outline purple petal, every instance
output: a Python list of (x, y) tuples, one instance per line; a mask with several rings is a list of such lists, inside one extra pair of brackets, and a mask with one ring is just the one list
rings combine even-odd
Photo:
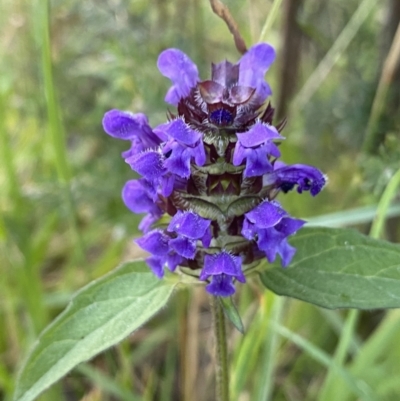
[(133, 156), (125, 160), (131, 167), (135, 171), (140, 174), (147, 179), (151, 181), (157, 179), (167, 172), (166, 171), (163, 165), (164, 159), (163, 155), (159, 151), (149, 150)]
[(145, 260), (148, 265), (152, 271), (159, 279), (163, 278), (164, 274), (164, 266), (165, 262), (162, 258), (151, 256), (153, 257), (148, 258)]
[(154, 131), (156, 133), (164, 133), (169, 137), (174, 139), (186, 145), (193, 145), (197, 143), (201, 138), (201, 133), (190, 128), (190, 126), (184, 122), (181, 118), (179, 118), (169, 122), (161, 125), (155, 128)]
[(233, 165), (237, 166), (241, 165), (241, 164), (246, 156), (247, 149), (242, 146), (239, 141), (238, 141), (235, 146), (234, 152), (232, 160)]
[(143, 249), (152, 254), (156, 256), (166, 256), (169, 251), (169, 242), (170, 238), (161, 231), (159, 230), (153, 230), (146, 234), (140, 239), (136, 240), (136, 243)]
[(103, 123), (103, 127), (106, 133), (113, 137), (125, 140), (135, 140), (141, 143), (145, 148), (153, 147), (157, 147), (161, 141), (153, 132), (149, 125), (146, 115), (139, 113), (135, 114), (114, 109), (105, 113), (102, 123)]
[(285, 267), (289, 265), (296, 252), (296, 248), (295, 248), (288, 243), (287, 240), (283, 240), (278, 249), (278, 253), (281, 257), (282, 263), (282, 267)]
[(189, 211), (181, 212), (183, 211), (178, 211), (176, 215), (172, 218), (168, 227), (168, 231), (174, 231), (179, 234), (192, 239), (201, 239), (204, 235), (209, 227), (211, 223), (211, 221), (203, 218), (193, 212)]
[(183, 259), (181, 256), (175, 253), (169, 253), (167, 257), (167, 266), (170, 271), (175, 271), (176, 267), (180, 264), (182, 263)]
[(224, 274), (219, 274), (221, 275), (216, 275), (212, 277), (212, 282), (205, 287), (207, 292), (214, 296), (227, 297), (232, 296), (235, 292), (235, 288), (232, 282), (232, 277)]
[(263, 92), (263, 95), (268, 95), (268, 87), (263, 80), (266, 72), (275, 59), (275, 52), (272, 46), (265, 43), (260, 43), (252, 47), (244, 54), (239, 62), (239, 80), (238, 82), (240, 86), (247, 86), (256, 88), (258, 92)]
[(237, 84), (239, 76), (239, 65), (234, 65), (228, 61), (224, 61), (217, 64), (212, 64), (212, 81), (216, 82), (224, 87), (228, 88), (233, 86)]
[(204, 145), (201, 140), (199, 143), (191, 152), (192, 157), (194, 157), (196, 165), (198, 166), (202, 166), (205, 164), (206, 160), (206, 155), (204, 147)]
[(172, 81), (173, 85), (169, 90), (165, 98), (165, 101), (176, 106), (179, 102), (181, 98), (188, 96), (191, 88), (195, 87), (199, 79), (197, 67), (187, 55), (178, 49), (167, 49), (160, 54), (158, 59), (157, 66), (161, 73)]
[(137, 213), (149, 213), (156, 214), (161, 216), (162, 212), (160, 208), (154, 203), (151, 196), (148, 192), (146, 187), (143, 183), (143, 180), (129, 180), (124, 186), (122, 192), (122, 198), (125, 204), (132, 212)]
[(151, 228), (151, 227), (153, 224), (154, 223), (160, 219), (161, 215), (149, 214), (147, 214), (141, 221), (138, 226), (138, 227), (145, 235)]
[(279, 232), (272, 227), (271, 228), (259, 230), (257, 244), (259, 249), (263, 251), (266, 255), (269, 262), (271, 263), (275, 260), (279, 245), (286, 239), (286, 236), (282, 233)]
[(258, 248), (264, 252), (269, 262), (273, 263), (278, 253), (281, 257), (283, 267), (287, 266), (295, 253), (295, 249), (287, 243), (287, 237), (293, 234), (304, 225), (305, 221), (288, 217), (284, 219), (274, 227), (258, 230), (258, 238), (257, 242)]
[(175, 176), (171, 175), (167, 175), (162, 177), (160, 185), (160, 191), (161, 195), (165, 197), (169, 197), (172, 193), (174, 189), (175, 180)]
[(235, 256), (225, 251), (219, 253), (214, 255), (206, 255), (204, 259), (204, 266), (200, 275), (200, 280), (204, 280), (211, 276), (217, 275), (223, 273), (236, 278), (239, 282), (245, 282), (245, 278), (241, 269), (241, 259), (239, 256)]
[(321, 171), (314, 167), (300, 164), (294, 164), (275, 169), (276, 170), (263, 176), (263, 186), (271, 185), (282, 190), (285, 193), (293, 189), (296, 184), (297, 186), (297, 191), (301, 193), (309, 190), (312, 196), (316, 195), (320, 192), (327, 182), (327, 178)]
[(279, 133), (275, 127), (271, 125), (263, 124), (265, 123), (258, 122), (251, 127), (249, 131), (242, 133), (237, 133), (238, 142), (243, 146), (249, 148), (253, 148), (260, 145), (264, 144), (272, 140), (277, 139), (284, 139)]
[(177, 143), (175, 143), (172, 149), (171, 155), (165, 160), (164, 165), (167, 170), (171, 173), (175, 174), (183, 178), (189, 178), (191, 170), (190, 169), (191, 154), (189, 150), (182, 146)]
[(290, 217), (284, 217), (275, 227), (275, 229), (280, 232), (284, 234), (286, 237), (291, 235), (298, 231), (301, 227), (303, 227), (306, 222), (304, 220), (292, 218)]
[(271, 202), (266, 200), (249, 212), (245, 214), (245, 217), (258, 228), (267, 228), (272, 227), (279, 223), (282, 219), (287, 216), (287, 212), (278, 205), (277, 202)]
[(205, 248), (208, 248), (210, 246), (212, 238), (212, 234), (210, 229), (207, 229), (205, 233), (201, 239), (202, 243)]
[(252, 240), (257, 236), (258, 230), (254, 223), (252, 223), (246, 218), (245, 218), (243, 223), (243, 227), (242, 228), (241, 233), (245, 239)]
[(183, 256), (183, 257), (188, 259), (192, 259), (195, 257), (196, 251), (196, 241), (183, 237), (177, 237), (179, 238), (172, 239), (170, 242), (170, 247), (179, 255)]
[(249, 149), (245, 152), (246, 158), (246, 167), (244, 173), (244, 177), (256, 177), (261, 176), (270, 171), (273, 170), (272, 164), (269, 161), (267, 152), (269, 147), (265, 146), (265, 147), (254, 149)]

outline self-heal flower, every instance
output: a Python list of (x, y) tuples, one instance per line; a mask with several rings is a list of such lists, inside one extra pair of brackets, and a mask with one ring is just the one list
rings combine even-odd
[[(246, 271), (266, 259), (271, 264), (279, 256), (284, 267), (290, 263), (296, 251), (287, 239), (304, 225), (304, 221), (290, 216), (275, 199), (279, 193), (285, 194), (293, 189), (300, 193), (308, 190), (312, 196), (318, 195), (326, 183), (326, 177), (316, 167), (301, 164), (287, 165), (277, 159), (281, 156), (279, 145), (285, 138), (280, 133), (285, 123), (273, 124), (274, 108), (264, 102), (272, 92), (263, 77), (275, 58), (275, 51), (269, 44), (261, 43), (250, 48), (236, 64), (225, 60), (211, 66), (211, 79), (202, 81), (192, 60), (179, 49), (167, 49), (160, 54), (157, 65), (161, 73), (173, 82), (164, 100), (176, 107), (176, 112), (169, 111), (168, 121), (152, 129), (144, 115), (112, 110), (106, 114), (103, 120), (104, 129), (111, 136), (130, 141), (132, 147), (122, 155), (130, 167), (143, 178), (128, 181), (123, 191), (123, 199), (127, 207), (135, 213), (146, 213), (139, 227), (145, 235), (135, 242), (151, 255), (145, 260), (157, 277), (162, 278), (166, 269), (196, 276), (206, 283), (206, 289), (211, 295), (227, 297), (235, 293), (235, 282), (245, 282)], [(157, 222), (164, 214), (170, 217), (169, 223)]]
[(302, 193), (304, 191), (310, 191), (311, 195), (315, 196), (320, 192), (327, 182), (327, 178), (321, 171), (314, 167), (300, 164), (288, 165), (282, 162), (276, 162), (274, 165), (274, 171), (264, 175), (263, 178), (263, 186), (272, 186), (283, 191), (285, 193), (291, 190), (297, 185), (297, 189), (298, 193)]
[(235, 279), (245, 284), (246, 280), (241, 268), (241, 258), (237, 256), (234, 256), (224, 250), (216, 255), (206, 255), (204, 262), (204, 267), (201, 272), (200, 277), (201, 280), (208, 280), (211, 276), (211, 283), (206, 286), (206, 290), (210, 293), (217, 296), (230, 296), (236, 291), (232, 281)]
[(272, 159), (280, 157), (280, 152), (277, 146), (272, 140), (284, 139), (279, 133), (275, 127), (259, 122), (258, 122), (253, 125), (249, 131), (242, 133), (237, 133), (237, 140), (233, 157), (233, 164), (236, 166), (240, 165), (246, 158), (246, 167), (244, 173), (244, 177), (251, 177), (260, 176), (273, 169), (272, 163)]
[(126, 206), (134, 213), (149, 213), (142, 220), (139, 227), (142, 231), (147, 232), (153, 223), (159, 220), (163, 213), (161, 209), (154, 201), (154, 196), (151, 196), (151, 193), (149, 189), (150, 185), (145, 179), (140, 179), (138, 180), (131, 180), (126, 183), (122, 191), (122, 198)]
[(187, 55), (178, 49), (168, 49), (160, 54), (157, 65), (161, 73), (172, 81), (173, 85), (169, 90), (165, 98), (165, 101), (175, 106), (179, 103), (180, 99), (185, 97), (189, 94), (191, 89), (195, 86), (198, 80), (198, 71), (197, 67)]
[(256, 240), (259, 249), (264, 252), (269, 262), (273, 262), (278, 254), (281, 256), (283, 267), (287, 266), (290, 262), (295, 253), (295, 249), (287, 243), (287, 237), (293, 234), (304, 225), (305, 221), (291, 218), (286, 211), (282, 208), (278, 202), (266, 200), (251, 211), (245, 214), (245, 218), (242, 231), (243, 236), (249, 240)]
[(179, 211), (172, 219), (167, 229), (170, 232), (175, 232), (178, 236), (170, 241), (170, 247), (176, 251), (176, 253), (188, 259), (192, 259), (195, 257), (197, 240), (201, 240), (204, 247), (209, 247), (211, 240), (210, 225), (211, 221), (203, 218), (196, 214), (190, 211)]
[(164, 134), (168, 139), (163, 147), (163, 153), (169, 155), (164, 164), (165, 168), (170, 172), (184, 178), (188, 178), (190, 175), (190, 165), (192, 158), (199, 167), (205, 164), (205, 153), (204, 146), (202, 142), (202, 134), (194, 130), (181, 119), (177, 119), (162, 125), (156, 128), (155, 131), (160, 134)]
[(128, 157), (131, 155), (149, 148), (157, 147), (162, 141), (162, 139), (155, 135), (148, 123), (147, 116), (141, 113), (135, 114), (114, 109), (109, 111), (104, 115), (103, 122), (103, 127), (106, 133), (113, 137), (124, 140), (128, 140), (131, 141), (131, 149), (124, 154), (124, 157)]

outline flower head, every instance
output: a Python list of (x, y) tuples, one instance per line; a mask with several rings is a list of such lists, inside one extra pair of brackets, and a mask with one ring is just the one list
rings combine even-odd
[[(308, 190), (313, 197), (326, 185), (326, 177), (315, 167), (299, 164), (287, 165), (277, 159), (281, 156), (279, 145), (284, 138), (280, 133), (284, 124), (273, 125), (274, 108), (264, 102), (272, 91), (263, 78), (275, 57), (274, 49), (268, 44), (263, 43), (252, 46), (236, 64), (226, 61), (211, 65), (211, 79), (202, 81), (199, 76), (197, 67), (187, 55), (176, 49), (167, 49), (160, 54), (157, 65), (161, 73), (171, 80), (172, 84), (164, 100), (177, 107), (176, 114), (170, 112), (168, 121), (152, 129), (145, 115), (113, 110), (106, 113), (103, 120), (104, 131), (111, 136), (128, 141), (132, 144), (123, 156), (132, 169), (143, 177), (138, 180), (130, 180), (124, 187), (122, 196), (127, 207), (134, 213), (147, 213), (139, 227), (145, 235), (136, 242), (151, 255), (145, 260), (156, 276), (162, 278), (166, 268), (173, 272), (179, 266), (190, 270), (207, 284), (205, 290), (216, 296), (231, 296), (235, 291), (235, 281), (244, 283), (247, 269), (264, 259), (274, 262), (278, 254), (284, 267), (290, 263), (296, 251), (288, 242), (288, 238), (304, 225), (304, 221), (290, 216), (275, 199), (279, 193), (287, 193), (296, 187), (298, 194)], [(165, 214), (170, 216), (169, 225), (152, 226)]]

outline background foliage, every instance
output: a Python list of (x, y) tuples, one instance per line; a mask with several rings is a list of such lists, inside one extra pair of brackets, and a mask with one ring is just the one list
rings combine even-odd
[[(169, 84), (157, 71), (155, 60), (162, 49), (178, 46), (199, 65), (202, 77), (208, 77), (210, 62), (239, 58), (224, 23), (215, 16), (206, 0), (156, 0), (150, 3), (144, 0), (53, 1), (48, 5), (45, 0), (3, 0), (0, 6), (0, 142), (0, 248), (0, 399), (10, 400), (18, 367), (40, 331), (63, 309), (75, 290), (139, 253), (129, 240), (137, 235), (138, 216), (132, 215), (119, 200), (122, 186), (133, 174), (119, 156), (126, 147), (102, 133), (101, 119), (104, 112), (113, 107), (147, 113), (153, 125), (164, 121), (168, 107), (162, 101)], [(249, 45), (258, 41), (263, 31), (266, 40), (277, 47), (279, 58), (267, 75), (274, 92), (272, 100), (280, 116), (287, 116), (286, 141), (282, 148), (283, 160), (315, 164), (330, 176), (329, 186), (317, 199), (293, 194), (280, 198), (289, 212), (297, 217), (317, 217), (326, 224), (354, 226), (367, 234), (372, 216), (371, 209), (400, 165), (399, 62), (391, 72), (386, 65), (400, 17), (399, 1), (394, 0), (378, 2), (370, 0), (282, 1), (275, 15), (272, 0), (225, 0)], [(398, 333), (400, 329), (399, 311), (382, 312), (327, 311), (295, 300), (286, 300), (263, 290), (256, 280), (241, 288), (237, 303), (246, 328), (246, 335), (231, 331), (232, 393), (237, 400), (371, 400), (396, 401), (400, 398)], [(213, 400), (213, 373), (211, 365), (208, 303), (202, 288), (191, 292), (180, 292), (157, 317), (114, 348), (78, 368), (38, 399), (43, 400)], [(382, 237), (398, 243), (398, 197)], [(379, 82), (390, 83), (384, 96), (376, 96)], [(343, 209), (356, 209), (346, 214)]]

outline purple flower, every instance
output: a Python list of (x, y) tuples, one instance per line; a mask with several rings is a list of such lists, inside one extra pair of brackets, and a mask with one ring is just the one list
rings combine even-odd
[(248, 86), (254, 88), (256, 88), (258, 100), (262, 102), (272, 93), (270, 87), (264, 80), (264, 76), (268, 69), (275, 59), (275, 52), (272, 46), (265, 43), (260, 43), (250, 48), (243, 56), (239, 62), (240, 67), (239, 72), (239, 79), (238, 84), (241, 86)]
[(154, 230), (149, 232), (135, 242), (142, 248), (153, 255), (145, 260), (157, 277), (162, 278), (164, 274), (164, 266), (168, 267), (169, 270), (174, 271), (181, 262), (182, 260), (182, 256), (176, 254), (173, 249), (170, 248), (170, 237), (161, 230)]
[(256, 208), (245, 214), (245, 219), (243, 224), (242, 233), (245, 238), (249, 240), (256, 240), (259, 249), (265, 253), (269, 262), (274, 262), (277, 253), (282, 257), (282, 266), (288, 266), (296, 250), (287, 243), (287, 237), (293, 234), (304, 225), (305, 221), (291, 218), (286, 211), (282, 208), (278, 202), (266, 200), (257, 206)]
[[(287, 165), (277, 160), (280, 156), (279, 144), (284, 138), (280, 133), (285, 124), (274, 125), (274, 108), (265, 102), (272, 91), (263, 78), (275, 58), (275, 51), (269, 44), (262, 43), (252, 46), (235, 64), (225, 60), (211, 66), (211, 79), (200, 81), (197, 67), (186, 54), (176, 49), (167, 49), (160, 54), (157, 65), (161, 73), (173, 82), (164, 100), (176, 106), (176, 112), (168, 112), (168, 121), (152, 129), (145, 115), (113, 110), (106, 113), (103, 120), (104, 130), (111, 136), (131, 142), (131, 148), (122, 154), (129, 166), (142, 178), (128, 181), (122, 192), (123, 202), (133, 213), (147, 213), (138, 227), (145, 233), (136, 243), (151, 255), (145, 260), (157, 277), (162, 278), (166, 268), (173, 271), (180, 265), (182, 274), (200, 272), (199, 279), (207, 282), (206, 291), (215, 296), (231, 296), (235, 291), (235, 281), (245, 282), (244, 271), (265, 259), (272, 263), (279, 254), (284, 267), (290, 263), (296, 251), (288, 242), (288, 238), (304, 225), (304, 221), (290, 216), (275, 199), (279, 193), (284, 194), (297, 187), (297, 192), (309, 191), (314, 196), (320, 192), (327, 180), (323, 173), (314, 167), (300, 164)], [(154, 229), (153, 225), (165, 214), (171, 219), (167, 227)]]
[(287, 165), (282, 162), (276, 162), (274, 166), (274, 171), (268, 173), (263, 176), (263, 186), (270, 186), (281, 190), (285, 193), (293, 189), (297, 184), (297, 192), (301, 193), (304, 191), (310, 191), (311, 195), (314, 196), (320, 192), (327, 183), (327, 178), (321, 171), (314, 167), (301, 164)]
[(211, 221), (203, 218), (193, 212), (189, 211), (181, 212), (183, 211), (179, 211), (172, 219), (167, 230), (170, 232), (174, 232), (177, 234), (176, 238), (171, 240), (170, 243), (171, 248), (178, 254), (188, 259), (193, 259), (196, 252), (196, 246), (197, 240), (201, 240), (204, 247), (208, 247), (210, 245), (211, 239), (210, 227)]
[(105, 113), (103, 120), (103, 127), (106, 133), (113, 137), (124, 140), (130, 140), (132, 144), (130, 151), (125, 152), (125, 156), (151, 148), (155, 148), (159, 146), (161, 142), (161, 139), (155, 135), (148, 123), (146, 115), (139, 113), (135, 114), (114, 109)]
[(191, 89), (195, 87), (199, 79), (197, 67), (187, 55), (178, 49), (167, 49), (160, 54), (157, 64), (158, 68), (162, 75), (168, 78), (173, 82), (173, 86), (169, 90), (165, 98), (165, 101), (175, 106), (176, 106), (181, 99), (189, 95)]
[(283, 139), (275, 127), (258, 122), (252, 126), (249, 131), (242, 133), (237, 133), (237, 140), (233, 157), (233, 164), (236, 166), (240, 165), (246, 158), (246, 167), (244, 173), (244, 177), (249, 177), (260, 176), (273, 169), (272, 165), (269, 159), (272, 157), (276, 158), (280, 156), (279, 148), (271, 141), (278, 139)]
[(206, 255), (204, 261), (204, 267), (201, 272), (200, 276), (200, 280), (207, 280), (211, 277), (211, 283), (206, 286), (206, 290), (211, 294), (215, 296), (221, 296), (225, 297), (230, 296), (236, 291), (232, 281), (235, 279), (245, 284), (246, 280), (241, 268), (241, 258), (238, 256), (234, 256), (224, 250), (216, 255)]
[(204, 165), (206, 158), (204, 147), (202, 140), (202, 134), (194, 130), (181, 119), (177, 119), (161, 125), (156, 128), (154, 132), (167, 136), (168, 140), (163, 147), (163, 152), (166, 158), (164, 165), (168, 171), (182, 178), (188, 178), (190, 175), (190, 164), (193, 159), (198, 166)]
[(153, 195), (149, 190), (151, 187), (147, 181), (143, 179), (138, 180), (131, 180), (126, 183), (122, 191), (122, 198), (126, 206), (134, 213), (149, 213), (143, 219), (138, 227), (144, 232), (147, 232), (152, 224), (158, 220), (162, 216), (163, 212), (157, 204), (153, 200)]

